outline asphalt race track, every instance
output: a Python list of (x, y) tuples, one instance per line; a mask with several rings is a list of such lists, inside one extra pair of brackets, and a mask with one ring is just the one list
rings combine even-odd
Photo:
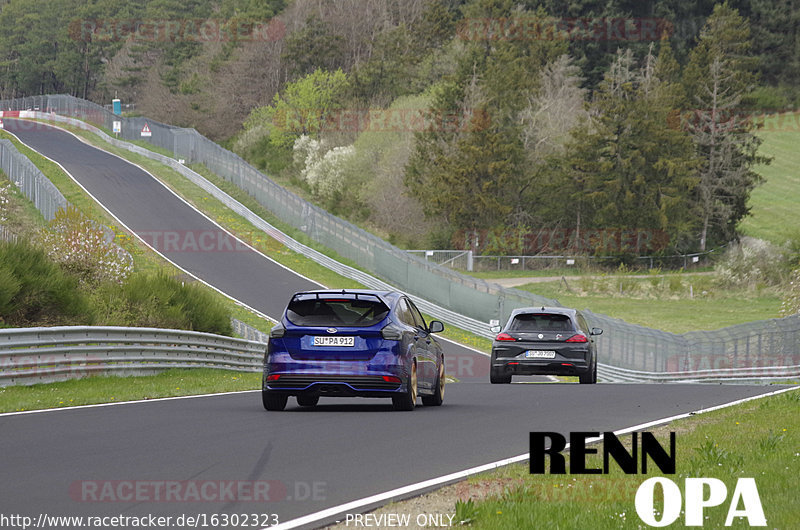
[[(0, 453), (2, 457), (0, 512), (28, 516), (147, 516), (206, 516), (206, 528), (223, 527), (208, 520), (213, 514), (276, 514), (280, 522), (374, 494), (528, 452), (529, 431), (612, 431), (773, 391), (775, 387), (735, 385), (488, 384), (488, 359), (472, 351), (444, 342), (449, 371), (463, 382), (448, 385), (443, 407), (419, 407), (412, 413), (393, 412), (389, 400), (323, 399), (315, 409), (300, 409), (292, 400), (284, 413), (267, 413), (261, 406), (259, 392), (252, 392), (0, 416)], [(219, 228), (178, 199), (142, 170), (51, 127), (23, 125), (17, 120), (4, 119), (5, 128), (40, 153), (58, 162), (129, 228), (138, 233), (219, 233)], [(158, 249), (167, 257), (206, 282), (270, 316), (278, 316), (293, 292), (318, 287), (249, 249), (201, 251), (166, 247)]]

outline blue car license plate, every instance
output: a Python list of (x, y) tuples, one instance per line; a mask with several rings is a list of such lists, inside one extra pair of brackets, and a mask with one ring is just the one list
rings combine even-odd
[(333, 346), (338, 347), (353, 347), (355, 343), (353, 336), (313, 336), (312, 346), (327, 347)]

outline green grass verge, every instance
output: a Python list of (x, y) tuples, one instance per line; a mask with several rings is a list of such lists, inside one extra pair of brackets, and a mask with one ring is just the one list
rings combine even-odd
[(681, 274), (661, 277), (637, 278), (614, 276), (603, 278), (582, 278), (576, 281), (532, 283), (517, 288), (556, 299), (564, 306), (586, 309), (647, 327), (678, 333), (699, 330), (710, 330), (732, 325), (771, 318), (778, 318), (781, 304), (781, 293), (773, 288), (754, 289), (732, 289), (717, 285), (714, 276), (704, 275)]
[[(705, 528), (723, 528), (737, 478), (750, 477), (755, 479), (769, 528), (782, 529), (795, 528), (800, 517), (800, 508), (796, 501), (797, 475), (800, 465), (800, 389), (688, 418), (652, 430), (661, 444), (668, 448), (669, 431), (676, 432), (676, 474), (667, 476), (683, 489), (684, 479), (704, 477), (721, 479), (728, 488), (728, 499), (719, 507), (705, 509)], [(580, 529), (633, 529), (648, 528), (637, 515), (634, 503), (636, 492), (645, 479), (652, 476), (664, 476), (657, 467), (651, 466), (647, 475), (625, 475), (612, 460), (609, 475), (530, 475), (527, 464), (509, 466), (493, 472), (472, 477), (467, 483), (470, 495), (456, 503), (456, 520), (469, 520), (469, 528), (495, 530), (527, 528)], [(602, 468), (602, 448), (598, 446), (598, 454), (587, 456), (587, 467)], [(684, 528), (684, 520), (682, 515), (670, 528)], [(732, 523), (734, 528), (748, 527), (745, 520)], [(499, 492), (484, 499), (486, 490)]]
[(0, 412), (15, 412), (105, 403), (192, 395), (261, 389), (261, 373), (242, 373), (223, 370), (205, 369), (197, 369), (171, 369), (154, 375), (122, 377), (112, 376), (98, 376), (55, 383), (5, 387), (0, 389)]
[[(156, 398), (261, 389), (261, 373), (244, 373), (221, 370), (196, 368), (192, 369), (169, 369), (154, 375), (121, 377), (111, 376), (95, 376), (63, 382), (0, 388), (0, 412), (26, 411), (102, 403), (132, 401)], [(473, 335), (463, 330), (449, 326), (443, 335), (455, 341), (488, 352), (491, 347), (491, 341)], [(262, 331), (268, 331), (269, 327), (261, 326)]]
[[(242, 217), (234, 213), (223, 204), (174, 170), (158, 162), (141, 155), (108, 144), (92, 133), (61, 124), (62, 128), (69, 130), (97, 147), (114, 154), (143, 168), (152, 174), (172, 190), (221, 225), (269, 257), (299, 273), (332, 288), (355, 288), (362, 286), (356, 282), (341, 276), (309, 259), (290, 250), (264, 234)], [(252, 198), (246, 202), (252, 203)]]
[(790, 221), (797, 218), (798, 203), (800, 205), (800, 151), (797, 147), (800, 130), (798, 126), (799, 112), (793, 116), (774, 117), (767, 120), (766, 126), (758, 133), (763, 142), (759, 149), (761, 154), (773, 157), (772, 164), (757, 166), (756, 171), (764, 178), (764, 182), (752, 191), (749, 203), (751, 214), (740, 222), (739, 229), (746, 235), (767, 240), (780, 245), (793, 238), (800, 237), (800, 228), (797, 223)]

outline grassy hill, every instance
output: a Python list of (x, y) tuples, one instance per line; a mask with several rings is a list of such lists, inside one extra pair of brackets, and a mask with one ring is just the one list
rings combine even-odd
[(758, 173), (764, 177), (764, 182), (753, 191), (750, 199), (751, 215), (740, 222), (740, 229), (744, 234), (780, 244), (793, 237), (800, 236), (797, 217), (800, 206), (800, 152), (798, 148), (800, 137), (800, 113), (795, 113), (769, 119), (760, 134), (764, 141), (761, 147), (761, 153), (774, 158), (771, 164), (757, 168)]

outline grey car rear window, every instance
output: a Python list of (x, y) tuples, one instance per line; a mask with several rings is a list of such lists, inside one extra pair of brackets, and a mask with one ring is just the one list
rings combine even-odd
[(301, 298), (292, 299), (287, 309), (287, 318), (296, 325), (303, 326), (314, 326), (367, 327), (377, 324), (387, 316), (389, 309), (378, 297), (359, 298), (343, 297), (320, 298), (314, 297)]
[(507, 329), (510, 331), (529, 332), (556, 331), (574, 331), (574, 326), (569, 316), (557, 314), (517, 314)]

